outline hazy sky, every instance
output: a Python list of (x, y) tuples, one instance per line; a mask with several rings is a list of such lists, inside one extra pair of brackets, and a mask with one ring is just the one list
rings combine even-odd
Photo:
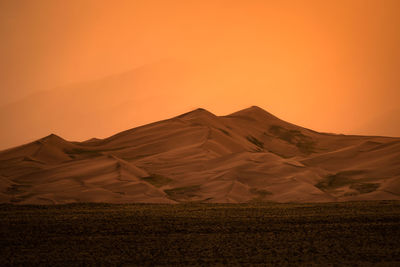
[[(257, 105), (288, 121), (321, 131), (353, 133), (400, 135), (400, 126), (392, 127), (399, 120), (400, 80), (400, 0), (336, 0), (332, 1), (238, 0), (195, 0), (118, 0), (114, 1), (90, 0), (0, 0), (0, 106), (12, 103), (43, 90), (52, 90), (80, 82), (95, 80), (154, 64), (166, 59), (182, 62), (182, 71), (187, 64), (194, 68), (195, 82), (183, 88), (178, 75), (170, 81), (169, 92), (163, 86), (145, 89), (153, 95), (166, 95), (166, 109), (158, 108), (157, 113), (147, 117), (146, 108), (136, 114), (131, 126), (164, 118), (193, 107), (201, 106), (219, 115), (227, 114), (250, 105)], [(388, 116), (392, 118), (391, 131), (375, 121), (388, 120)], [(92, 133), (80, 134), (76, 128), (76, 134), (65, 138), (85, 138)], [(111, 128), (106, 132), (95, 132), (91, 135), (102, 137), (115, 129)], [(107, 106), (107, 98), (95, 104)], [(145, 104), (150, 111), (153, 104), (150, 99)], [(143, 90), (143, 86), (132, 86), (132, 91), (139, 90)], [(4, 127), (17, 122), (5, 120)], [(150, 80), (158, 78), (149, 74), (146, 78)], [(24, 135), (26, 140), (27, 133), (12, 133)]]

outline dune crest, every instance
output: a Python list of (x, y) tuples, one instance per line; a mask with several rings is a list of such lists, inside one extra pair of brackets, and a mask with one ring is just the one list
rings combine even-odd
[(146, 203), (206, 202), (213, 203), (273, 202), (319, 202), (394, 199), (400, 199), (400, 138), (368, 136), (351, 136), (320, 133), (283, 121), (259, 107), (254, 106), (226, 116), (217, 116), (203, 109), (197, 109), (173, 118), (131, 129), (104, 139), (92, 139), (82, 142), (69, 142), (56, 135), (50, 135), (34, 142), (0, 152), (0, 202), (23, 204), (54, 204), (75, 202)]

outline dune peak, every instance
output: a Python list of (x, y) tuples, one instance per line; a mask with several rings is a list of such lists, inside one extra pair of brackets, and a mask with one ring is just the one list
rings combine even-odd
[(45, 143), (50, 142), (50, 143), (57, 142), (67, 142), (66, 140), (59, 136), (53, 133), (50, 134), (38, 140), (40, 142), (47, 142)]
[(240, 110), (231, 114), (227, 115), (227, 117), (241, 117), (260, 118), (272, 120), (279, 120), (280, 122), (280, 119), (275, 116), (267, 111), (257, 106), (250, 106), (250, 107)]
[(201, 116), (209, 116), (216, 117), (216, 115), (203, 108), (198, 108), (191, 111), (185, 113), (178, 116), (178, 118), (192, 117)]

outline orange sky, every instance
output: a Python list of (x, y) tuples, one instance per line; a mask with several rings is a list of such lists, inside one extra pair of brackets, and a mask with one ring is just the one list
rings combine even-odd
[[(42, 133), (55, 132), (68, 139), (82, 140), (91, 136), (104, 137), (117, 131), (172, 116), (200, 106), (221, 116), (251, 105), (257, 105), (288, 121), (320, 131), (400, 136), (400, 74), (400, 0), (335, 0), (329, 1), (241, 0), (211, 1), (171, 0), (124, 0), (113, 1), (91, 0), (21, 0), (17, 1), (0, 1), (0, 111), (11, 114), (3, 114), (0, 121), (3, 129), (10, 129), (8, 135), (14, 137), (1, 136), (0, 148), (39, 138)], [(38, 102), (25, 100), (43, 90), (50, 90), (54, 95), (67, 88), (72, 92), (75, 84), (87, 81), (112, 83), (116, 98), (120, 95), (118, 86), (125, 82), (132, 92), (124, 97), (136, 97), (136, 104), (122, 109), (111, 109), (108, 97), (86, 102), (67, 120), (76, 122), (77, 127), (69, 130), (42, 120), (39, 131), (33, 122), (23, 131), (23, 119)], [(80, 130), (79, 112), (84, 113), (94, 108), (116, 113), (107, 121), (94, 115), (89, 119), (100, 121), (109, 127)], [(144, 75), (122, 81), (120, 73), (137, 73), (144, 65), (149, 69)], [(160, 62), (173, 61), (175, 71), (172, 75), (168, 65)], [(70, 105), (61, 101), (53, 109)], [(48, 95), (39, 101), (51, 101)], [(113, 81), (106, 77), (114, 74)], [(116, 121), (120, 116), (130, 116)]]

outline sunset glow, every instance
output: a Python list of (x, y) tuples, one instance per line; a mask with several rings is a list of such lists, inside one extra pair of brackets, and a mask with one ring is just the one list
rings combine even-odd
[(71, 1), (51, 0), (0, 1), (0, 122), (3, 129), (0, 134), (0, 150), (37, 139), (53, 132), (69, 140), (84, 140), (93, 137), (105, 137), (127, 129), (180, 114), (199, 107), (204, 108), (218, 115), (225, 115), (249, 106), (256, 105), (289, 122), (319, 131), (339, 133), (400, 136), (399, 110), (400, 88), (400, 0), (282, 1), (234, 1), (142, 0), (127, 1), (75, 0)]

